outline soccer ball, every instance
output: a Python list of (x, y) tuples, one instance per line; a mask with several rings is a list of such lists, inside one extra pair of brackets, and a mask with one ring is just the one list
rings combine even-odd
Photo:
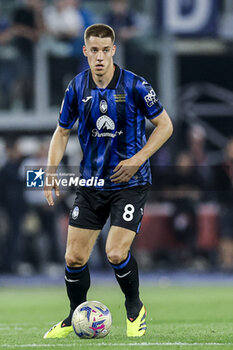
[(87, 339), (94, 338), (102, 338), (106, 336), (109, 332), (111, 328), (112, 323), (112, 319), (111, 314), (108, 308), (103, 304), (97, 301), (88, 301), (79, 305), (75, 310), (72, 317), (72, 323), (73, 329), (77, 336), (81, 338)]

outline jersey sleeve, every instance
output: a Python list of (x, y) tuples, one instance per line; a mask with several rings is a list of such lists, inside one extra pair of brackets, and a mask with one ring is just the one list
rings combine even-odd
[(65, 92), (61, 107), (60, 114), (58, 122), (59, 126), (60, 126), (66, 129), (71, 129), (76, 121), (78, 117), (78, 113), (77, 98), (73, 82), (71, 82), (68, 86)]
[(136, 93), (138, 105), (138, 107), (142, 113), (146, 118), (150, 120), (156, 117), (162, 113), (163, 109), (163, 107), (151, 85), (145, 80), (142, 79), (137, 81), (136, 88)]

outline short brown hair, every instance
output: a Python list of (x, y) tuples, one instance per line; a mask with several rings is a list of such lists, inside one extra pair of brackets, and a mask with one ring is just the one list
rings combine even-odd
[(84, 35), (84, 39), (85, 43), (91, 36), (103, 38), (110, 37), (113, 43), (115, 42), (115, 33), (113, 29), (109, 26), (105, 24), (99, 23), (101, 24), (94, 24), (90, 26), (85, 30)]

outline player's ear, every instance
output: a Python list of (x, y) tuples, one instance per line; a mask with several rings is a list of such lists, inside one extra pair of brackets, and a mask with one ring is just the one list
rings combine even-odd
[(87, 56), (87, 50), (85, 45), (83, 45), (83, 52), (84, 56), (88, 57)]
[(112, 57), (115, 55), (116, 51), (116, 45), (113, 45), (112, 52)]

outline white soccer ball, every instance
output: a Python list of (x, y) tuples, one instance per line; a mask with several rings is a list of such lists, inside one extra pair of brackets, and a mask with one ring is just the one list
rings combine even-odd
[(97, 301), (88, 301), (79, 305), (75, 310), (72, 317), (72, 323), (73, 329), (77, 336), (87, 339), (94, 338), (102, 338), (106, 336), (110, 331), (112, 323), (112, 319), (111, 314), (108, 308), (103, 304)]

